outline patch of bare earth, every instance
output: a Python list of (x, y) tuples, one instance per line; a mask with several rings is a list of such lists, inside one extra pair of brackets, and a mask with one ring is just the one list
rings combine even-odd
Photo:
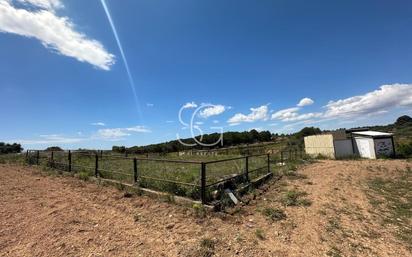
[(0, 256), (249, 256), (411, 256), (406, 243), (395, 236), (396, 227), (381, 222), (379, 212), (371, 205), (367, 182), (373, 176), (395, 177), (398, 169), (406, 169), (409, 163), (402, 161), (386, 161), (323, 161), (302, 167), (297, 173), (304, 175), (299, 177), (285, 176), (282, 180), (270, 183), (263, 188), (252, 193), (256, 196), (245, 206), (231, 210), (232, 214), (213, 214), (203, 218), (197, 216), (194, 210), (143, 196), (125, 197), (124, 193), (112, 187), (105, 187), (66, 176), (50, 176), (28, 167), (0, 166)]

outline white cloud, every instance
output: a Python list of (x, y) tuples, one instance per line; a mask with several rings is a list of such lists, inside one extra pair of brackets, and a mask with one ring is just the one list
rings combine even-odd
[(298, 107), (309, 106), (307, 105), (311, 105), (315, 102), (311, 99), (309, 98), (305, 98), (301, 99), (297, 105)]
[(203, 125), (204, 123), (205, 122), (198, 121), (194, 123), (197, 125)]
[(24, 145), (38, 145), (42, 144), (49, 145), (64, 144), (68, 144), (77, 143), (89, 140), (88, 138), (82, 137), (67, 137), (63, 135), (55, 134), (52, 134), (48, 135), (39, 135), (40, 139), (30, 139), (32, 140), (20, 139), (11, 140), (8, 142), (17, 142)]
[(212, 121), (214, 124), (218, 124), (219, 122), (219, 120), (214, 120)]
[(342, 99), (335, 101), (331, 101), (325, 106), (326, 110), (324, 116), (329, 118), (334, 117), (352, 118), (357, 116), (384, 113), (393, 108), (398, 107), (403, 107), (412, 106), (412, 84), (394, 84), (390, 85), (382, 85), (379, 89), (365, 94)]
[(60, 0), (16, 0), (24, 4), (28, 4), (41, 8), (49, 10), (59, 9), (64, 7)]
[(207, 117), (218, 115), (222, 113), (226, 110), (226, 107), (222, 105), (213, 105), (209, 107), (207, 107), (199, 112), (199, 115), (204, 118), (209, 118)]
[(154, 104), (152, 103), (147, 103), (146, 106), (149, 107), (154, 107)]
[(266, 120), (268, 116), (268, 105), (264, 105), (256, 108), (250, 108), (251, 111), (252, 112), (246, 115), (241, 113), (236, 114), (227, 121), (232, 125), (237, 125), (238, 123), (245, 122), (252, 122), (260, 120)]
[(97, 138), (100, 139), (116, 141), (117, 140), (123, 140), (125, 137), (133, 135), (130, 133), (147, 133), (151, 132), (150, 130), (143, 126), (134, 126), (136, 127), (122, 128), (117, 128), (99, 129), (97, 132)]
[(192, 108), (196, 108), (198, 105), (194, 102), (190, 102), (186, 103), (185, 105), (183, 105), (182, 109)]
[(102, 122), (94, 122), (96, 123), (92, 123), (89, 125), (98, 126), (106, 126), (106, 124)]
[(30, 4), (34, 7), (41, 8), (33, 10), (33, 8), (23, 9), (14, 7), (9, 0), (0, 0), (0, 32), (16, 34), (25, 37), (38, 39), (43, 45), (62, 55), (72, 57), (81, 62), (87, 62), (98, 68), (105, 70), (109, 70), (111, 65), (115, 63), (114, 55), (108, 52), (99, 41), (89, 38), (84, 34), (75, 30), (75, 26), (68, 17), (60, 17), (55, 14), (55, 9), (64, 7), (59, 1), (45, 0), (18, 0), (25, 3), (25, 5)]
[(164, 122), (168, 123), (174, 123), (174, 121), (172, 120), (168, 120)]
[(280, 110), (272, 114), (271, 118), (273, 119), (277, 119), (284, 120), (296, 117), (297, 115), (298, 117), (298, 113), (297, 112), (301, 109), (297, 107), (291, 107), (293, 108), (289, 108), (281, 110)]

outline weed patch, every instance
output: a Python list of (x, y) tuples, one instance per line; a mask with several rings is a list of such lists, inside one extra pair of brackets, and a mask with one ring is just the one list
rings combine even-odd
[(282, 220), (286, 218), (286, 215), (284, 211), (280, 209), (276, 208), (265, 208), (262, 212), (267, 218), (273, 221), (277, 221)]
[(307, 196), (307, 193), (305, 192), (293, 190), (290, 191), (287, 191), (284, 195), (282, 199), (282, 203), (286, 206), (310, 206), (312, 202), (308, 199), (302, 197)]

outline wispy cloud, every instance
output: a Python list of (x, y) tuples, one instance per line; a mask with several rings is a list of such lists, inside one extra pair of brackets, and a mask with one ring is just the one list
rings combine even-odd
[(262, 105), (262, 106), (255, 108), (250, 108), (251, 113), (247, 114), (238, 113), (236, 114), (228, 120), (228, 123), (233, 126), (239, 124), (243, 122), (254, 122), (260, 120), (267, 120), (268, 116), (268, 106), (266, 105)]
[(154, 107), (154, 104), (152, 103), (146, 103), (146, 106), (149, 107)]
[(9, 0), (0, 0), (0, 32), (16, 34), (21, 36), (38, 39), (44, 46), (62, 55), (75, 58), (79, 61), (89, 63), (96, 67), (108, 71), (115, 61), (115, 56), (107, 51), (99, 41), (89, 38), (84, 34), (75, 30), (75, 26), (68, 17), (60, 17), (56, 15), (56, 10), (64, 7), (60, 1), (54, 0), (18, 0), (28, 9), (16, 8)]
[(193, 102), (189, 102), (182, 106), (182, 109), (195, 108), (199, 107), (198, 106), (195, 102), (191, 101)]
[(94, 122), (96, 123), (92, 123), (89, 125), (98, 126), (106, 126), (106, 124), (102, 122)]
[(132, 135), (132, 133), (149, 133), (152, 131), (144, 126), (133, 126), (135, 127), (119, 128), (114, 128), (100, 129), (97, 131), (96, 138), (99, 139), (107, 140), (112, 141), (117, 141), (124, 140), (126, 136), (127, 137)]
[(70, 137), (58, 134), (52, 134), (48, 135), (40, 135), (39, 138), (33, 139), (19, 139), (9, 140), (9, 142), (17, 142), (24, 145), (52, 145), (65, 144), (69, 144), (78, 143), (90, 140), (90, 138), (84, 137)]

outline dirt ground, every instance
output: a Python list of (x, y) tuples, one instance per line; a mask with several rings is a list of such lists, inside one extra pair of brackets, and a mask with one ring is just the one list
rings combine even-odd
[[(409, 162), (394, 160), (356, 161), (322, 161), (299, 168), (297, 176), (284, 176), (280, 181), (272, 182), (248, 196), (253, 200), (244, 206), (231, 209), (229, 214), (220, 213), (199, 217), (192, 208), (181, 207), (168, 202), (143, 196), (126, 197), (124, 193), (115, 188), (101, 186), (71, 177), (47, 174), (34, 168), (15, 166), (0, 165), (0, 256), (226, 256), (412, 256), (407, 244), (394, 235), (398, 227), (382, 223), (380, 213), (370, 202), (367, 181), (372, 177), (380, 176), (390, 178), (402, 170), (409, 169)], [(293, 206), (285, 203), (285, 193), (292, 190), (303, 192), (298, 199), (306, 199)], [(264, 211), (269, 209), (283, 210), (287, 216), (277, 221), (269, 219)]]

